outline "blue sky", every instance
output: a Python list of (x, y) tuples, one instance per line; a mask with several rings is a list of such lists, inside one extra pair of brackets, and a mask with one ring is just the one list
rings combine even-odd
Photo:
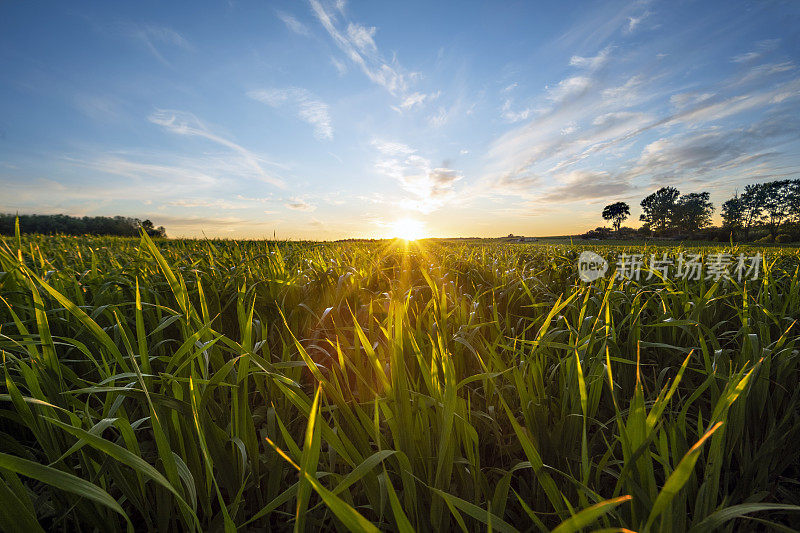
[(0, 13), (0, 212), (147, 216), (174, 236), (267, 237), (330, 239), (391, 236), (396, 219), (415, 219), (433, 236), (547, 235), (581, 232), (602, 224), (600, 213), (607, 202), (629, 201), (637, 224), (639, 200), (662, 185), (674, 185), (684, 193), (708, 190), (717, 207), (746, 183), (800, 175), (800, 2), (375, 2), (308, 0), (295, 2), (96, 2), (4, 2)]

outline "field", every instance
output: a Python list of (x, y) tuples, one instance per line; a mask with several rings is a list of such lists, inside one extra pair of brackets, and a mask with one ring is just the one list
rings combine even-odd
[[(0, 346), (4, 363), (0, 396), (0, 528), (7, 531), (226, 530), (550, 531), (685, 531), (784, 530), (800, 526), (800, 353), (799, 250), (766, 247), (757, 280), (678, 279), (647, 271), (637, 280), (613, 280), (611, 273), (587, 285), (577, 279), (577, 255), (589, 245), (432, 242), (287, 243), (16, 236), (0, 243)], [(653, 246), (591, 248), (609, 258), (621, 252), (677, 256), (682, 249)], [(759, 252), (749, 247), (728, 249), (734, 256)], [(696, 247), (692, 253), (715, 254), (722, 249)]]

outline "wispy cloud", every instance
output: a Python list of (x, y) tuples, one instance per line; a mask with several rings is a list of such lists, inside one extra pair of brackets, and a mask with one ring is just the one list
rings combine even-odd
[[(794, 77), (795, 66), (790, 62), (769, 62), (767, 55), (776, 43), (768, 42), (757, 46), (762, 61), (742, 60), (749, 65), (729, 78), (696, 85), (690, 90), (671, 90), (664, 82), (671, 78), (669, 70), (646, 74), (620, 68), (620, 62), (613, 61), (607, 46), (595, 56), (571, 56), (570, 65), (585, 70), (546, 88), (534, 103), (515, 114), (507, 97), (502, 112), (506, 120), (520, 119), (523, 124), (498, 137), (489, 147), (487, 173), (489, 194), (520, 195), (541, 202), (587, 200), (628, 194), (649, 183), (661, 183), (672, 180), (715, 180), (722, 169), (744, 176), (749, 166), (757, 161), (763, 165), (776, 154), (776, 146), (800, 137), (793, 128), (797, 122), (784, 112), (795, 107), (800, 99), (800, 78)], [(752, 128), (744, 118), (753, 113), (772, 118)], [(623, 50), (627, 63), (638, 58), (633, 51)]]
[[(383, 87), (391, 94), (400, 98), (405, 101), (408, 95), (409, 80), (414, 75), (407, 74), (394, 58), (390, 62), (383, 58), (375, 41), (376, 27), (363, 25), (356, 22), (348, 21), (344, 27), (338, 23), (337, 15), (327, 10), (319, 0), (309, 0), (313, 13), (338, 47), (352, 63), (356, 65), (372, 82)], [(345, 19), (345, 10), (344, 3), (336, 4), (338, 15)]]
[(288, 29), (295, 33), (299, 35), (306, 36), (310, 35), (310, 32), (307, 26), (302, 23), (293, 16), (283, 11), (278, 10), (276, 13), (277, 17), (285, 24)]
[(596, 56), (590, 57), (583, 57), (575, 55), (572, 56), (569, 63), (571, 66), (588, 69), (589, 70), (596, 70), (604, 66), (608, 62), (610, 55), (610, 47), (607, 47), (600, 51)]
[(617, 196), (627, 193), (631, 186), (630, 180), (625, 177), (612, 174), (606, 171), (597, 171), (584, 169), (571, 171), (558, 176), (557, 185), (549, 189), (540, 199), (546, 202), (557, 202), (562, 203), (580, 200), (587, 200)]
[(780, 42), (778, 39), (770, 39), (758, 42), (753, 50), (734, 56), (731, 60), (737, 63), (751, 63), (761, 58), (766, 54), (777, 48)]
[(252, 91), (247, 93), (250, 98), (267, 104), (275, 108), (292, 108), (301, 120), (313, 126), (315, 136), (319, 139), (333, 139), (333, 130), (328, 105), (315, 97), (305, 89), (294, 87), (283, 89), (272, 89)]
[(136, 27), (131, 30), (133, 37), (143, 44), (148, 51), (162, 63), (169, 66), (170, 62), (166, 59), (162, 50), (164, 46), (179, 48), (188, 51), (192, 50), (193, 48), (189, 41), (181, 34), (169, 27), (157, 25), (144, 25), (146, 26)]
[(195, 208), (215, 209), (230, 210), (241, 210), (250, 208), (255, 204), (246, 200), (230, 200), (215, 198), (180, 198), (166, 203), (166, 206), (192, 209)]
[(797, 132), (800, 131), (800, 119), (776, 115), (750, 126), (723, 130), (713, 127), (660, 138), (646, 145), (634, 165), (627, 173), (631, 177), (648, 176), (655, 182), (682, 180), (690, 179), (701, 180), (719, 170), (730, 169), (754, 162), (753, 155), (761, 159), (773, 157), (781, 144), (798, 138)]
[(194, 115), (188, 112), (172, 110), (157, 110), (148, 117), (148, 121), (163, 127), (168, 131), (179, 135), (194, 136), (204, 138), (233, 151), (256, 175), (261, 180), (281, 188), (285, 186), (283, 180), (268, 173), (262, 168), (262, 159), (252, 152), (232, 141), (214, 133)]
[(416, 106), (421, 106), (428, 96), (427, 94), (416, 92), (409, 95), (404, 98), (399, 106), (403, 110), (409, 110)]
[(637, 16), (630, 16), (627, 18), (628, 22), (626, 30), (629, 33), (635, 31), (645, 19), (649, 17), (651, 13), (649, 11), (645, 11), (645, 12)]
[(285, 207), (292, 210), (308, 212), (312, 212), (316, 210), (316, 206), (312, 204), (301, 198), (292, 198), (284, 204)]
[(344, 76), (348, 70), (347, 65), (343, 62), (334, 57), (331, 57), (331, 62), (336, 69), (339, 76)]
[(75, 96), (74, 101), (76, 108), (90, 118), (100, 121), (108, 120), (118, 118), (121, 113), (121, 104), (119, 100), (109, 95), (85, 94), (82, 93)]
[(506, 99), (503, 104), (501, 111), (502, 118), (508, 122), (513, 123), (526, 120), (532, 116), (534, 109), (529, 107), (516, 110), (512, 109), (513, 103), (513, 99)]

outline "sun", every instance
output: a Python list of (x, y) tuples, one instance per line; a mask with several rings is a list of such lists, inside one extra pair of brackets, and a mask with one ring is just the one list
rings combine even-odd
[(392, 233), (393, 237), (410, 241), (419, 239), (425, 236), (425, 227), (423, 223), (417, 220), (408, 218), (400, 219), (392, 223)]

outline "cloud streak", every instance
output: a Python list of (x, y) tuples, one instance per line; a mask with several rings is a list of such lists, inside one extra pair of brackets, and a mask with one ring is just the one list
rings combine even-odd
[(288, 209), (298, 211), (308, 212), (312, 212), (316, 210), (316, 206), (312, 204), (301, 198), (292, 198), (287, 202), (283, 205)]
[(289, 108), (293, 110), (299, 119), (309, 124), (313, 127), (315, 137), (321, 140), (333, 138), (333, 130), (328, 105), (315, 97), (307, 90), (295, 87), (283, 89), (272, 89), (251, 91), (246, 94), (251, 98), (278, 109)]
[(157, 59), (165, 65), (170, 66), (170, 62), (165, 57), (162, 48), (166, 45), (170, 47), (182, 49), (186, 51), (190, 51), (194, 48), (183, 35), (168, 27), (156, 25), (146, 25), (141, 27), (137, 27), (132, 30), (133, 37), (143, 44), (148, 51)]
[[(507, 120), (517, 118), (528, 122), (501, 135), (490, 144), (485, 175), (489, 194), (522, 195), (540, 202), (578, 201), (623, 195), (649, 184), (680, 180), (715, 180), (722, 169), (733, 170), (745, 177), (748, 165), (768, 163), (777, 154), (776, 147), (800, 138), (796, 124), (789, 109), (795, 109), (800, 98), (800, 78), (795, 77), (795, 66), (789, 61), (769, 61), (768, 54), (776, 46), (773, 41), (757, 45), (757, 56), (737, 57), (735, 61), (749, 66), (726, 79), (696, 86), (690, 91), (674, 91), (662, 83), (674, 76), (667, 70), (647, 76), (641, 72), (620, 69), (607, 47), (594, 56), (572, 56), (568, 64), (583, 71), (546, 88), (539, 96), (539, 104), (514, 116), (507, 98), (501, 116)], [(750, 126), (746, 117), (754, 113), (769, 119)], [(634, 52), (620, 50), (629, 62), (638, 57)], [(609, 76), (607, 69), (613, 69), (615, 76)]]
[(236, 143), (214, 133), (194, 115), (188, 112), (173, 110), (157, 110), (148, 117), (149, 122), (160, 126), (173, 134), (198, 137), (206, 139), (230, 150), (239, 157), (258, 179), (277, 187), (284, 188), (285, 184), (282, 179), (273, 176), (265, 171), (262, 167), (262, 161), (260, 157)]
[(277, 17), (284, 23), (289, 30), (299, 35), (306, 36), (310, 36), (310, 31), (304, 24), (299, 21), (293, 16), (280, 10), (276, 12)]
[[(366, 75), (370, 81), (382, 87), (392, 95), (401, 99), (400, 109), (407, 110), (424, 101), (425, 95), (418, 93), (409, 94), (410, 79), (415, 77), (414, 73), (409, 74), (398, 64), (396, 60), (386, 61), (380, 52), (375, 41), (376, 27), (363, 25), (356, 22), (348, 21), (344, 27), (338, 23), (337, 15), (327, 10), (319, 0), (309, 0), (312, 12), (336, 45), (353, 64)], [(345, 19), (345, 3), (337, 3), (338, 15)], [(341, 75), (343, 70), (338, 62), (334, 62)]]

